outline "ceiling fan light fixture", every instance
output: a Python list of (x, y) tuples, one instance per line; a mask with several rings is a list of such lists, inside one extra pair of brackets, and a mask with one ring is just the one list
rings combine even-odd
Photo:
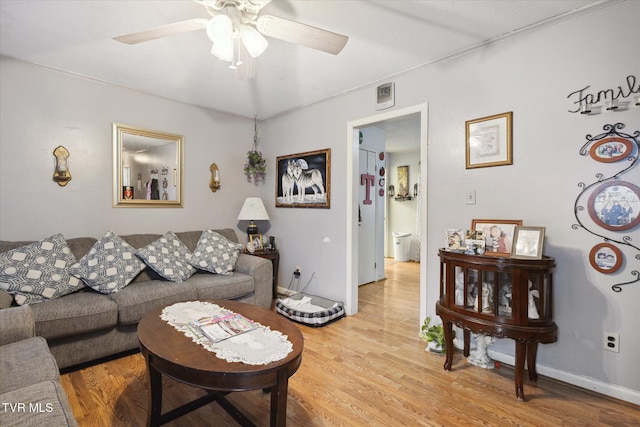
[(208, 36), (214, 43), (227, 40), (230, 41), (232, 36), (233, 30), (233, 23), (230, 17), (223, 14), (214, 16), (207, 24), (206, 27), (206, 31)]
[(213, 43), (211, 53), (218, 58), (224, 61), (232, 61), (233, 57), (233, 23), (229, 16), (222, 14), (213, 17), (206, 25), (206, 33)]
[(229, 62), (233, 60), (233, 46), (231, 40), (224, 42), (225, 41), (219, 42), (214, 42), (211, 50), (211, 54), (221, 60)]
[(268, 42), (264, 36), (257, 31), (254, 27), (247, 25), (242, 25), (240, 31), (241, 38), (243, 43), (250, 55), (254, 58), (258, 57), (265, 51), (268, 46)]

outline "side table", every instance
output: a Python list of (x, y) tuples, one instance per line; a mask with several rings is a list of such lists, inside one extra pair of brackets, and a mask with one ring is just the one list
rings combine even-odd
[(245, 254), (257, 256), (266, 259), (271, 260), (273, 267), (273, 299), (277, 298), (278, 273), (279, 263), (279, 253), (277, 249), (272, 251), (258, 250), (254, 251), (253, 253), (249, 252), (245, 249), (244, 252)]

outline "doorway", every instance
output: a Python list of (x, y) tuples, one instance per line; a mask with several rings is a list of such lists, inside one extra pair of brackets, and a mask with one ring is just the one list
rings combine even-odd
[[(385, 121), (393, 122), (405, 117), (417, 114), (419, 115), (420, 135), (420, 162), (426, 168), (427, 161), (427, 132), (428, 108), (426, 103), (415, 106), (384, 113), (354, 121), (348, 123), (348, 145), (352, 149), (348, 150), (347, 167), (347, 179), (350, 184), (347, 188), (347, 257), (349, 261), (347, 267), (345, 308), (348, 314), (355, 314), (358, 310), (359, 258), (360, 251), (359, 244), (359, 198), (361, 184), (360, 167), (360, 146), (359, 129), (376, 125), (381, 126)], [(426, 195), (419, 199), (421, 213), (418, 239), (421, 241), (419, 259), (427, 260), (427, 204)], [(420, 262), (420, 313), (422, 319), (426, 314), (426, 262)], [(426, 169), (423, 168), (418, 184), (420, 188), (426, 189)], [(385, 184), (385, 194), (388, 189)]]

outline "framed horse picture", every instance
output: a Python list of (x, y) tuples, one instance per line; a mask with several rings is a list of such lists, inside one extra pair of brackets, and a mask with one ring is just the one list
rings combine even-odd
[(276, 207), (311, 208), (330, 208), (330, 149), (313, 151), (277, 157), (276, 166)]

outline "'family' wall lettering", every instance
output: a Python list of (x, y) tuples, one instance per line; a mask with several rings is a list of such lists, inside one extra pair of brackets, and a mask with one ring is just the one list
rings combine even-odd
[(567, 110), (571, 113), (580, 113), (582, 105), (589, 104), (594, 105), (606, 101), (612, 101), (621, 98), (628, 98), (635, 94), (640, 93), (640, 85), (637, 81), (635, 76), (631, 75), (626, 77), (626, 88), (624, 85), (619, 86), (615, 89), (606, 89), (595, 92), (586, 92), (590, 87), (590, 85), (571, 93), (566, 97), (574, 100), (573, 104), (577, 107), (573, 110)]

